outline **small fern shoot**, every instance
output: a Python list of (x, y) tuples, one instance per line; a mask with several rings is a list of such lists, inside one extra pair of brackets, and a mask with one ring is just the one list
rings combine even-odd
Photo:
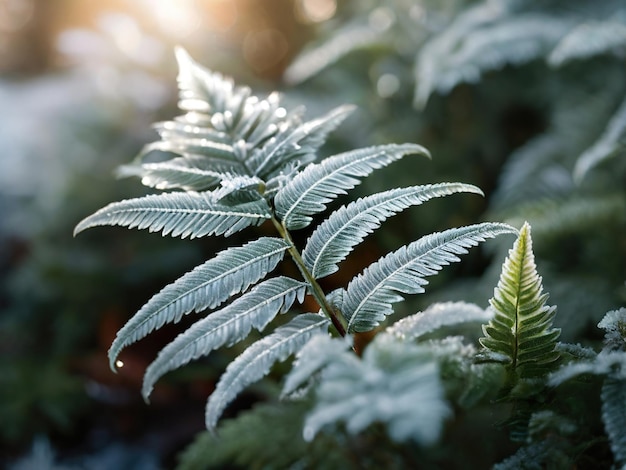
[(553, 369), (560, 357), (556, 347), (561, 330), (551, 327), (556, 308), (545, 306), (547, 294), (542, 293), (541, 277), (537, 273), (532, 249), (531, 228), (526, 222), (520, 231), (519, 236), (504, 263), (500, 279), (490, 303), (495, 313), (493, 319), (483, 327), (484, 337), (479, 340), (485, 350), (485, 356), (505, 363), (511, 372), (514, 385), (518, 378), (530, 378), (544, 376)]
[[(119, 331), (108, 353), (113, 370), (123, 349), (166, 324), (175, 322), (194, 311), (205, 315), (163, 348), (144, 375), (143, 394), (146, 401), (159, 377), (213, 351), (246, 340), (253, 329), (262, 332), (262, 338), (251, 345), (227, 367), (206, 405), (206, 427), (213, 429), (226, 406), (247, 386), (265, 376), (274, 364), (297, 352), (314, 336), (331, 331), (343, 337), (347, 332), (371, 330), (393, 310), (391, 305), (403, 299), (399, 294), (423, 293), (426, 277), (436, 274), (444, 266), (456, 261), (467, 249), (497, 235), (517, 232), (513, 227), (498, 223), (484, 223), (428, 235), (378, 260), (345, 287), (327, 294), (317, 280), (336, 272), (355, 247), (393, 215), (434, 198), (460, 193), (483, 194), (476, 186), (460, 183), (444, 183), (390, 189), (341, 206), (313, 229), (304, 247), (296, 244), (290, 232), (308, 227), (316, 214), (324, 212), (330, 202), (347, 193), (371, 173), (408, 155), (430, 156), (425, 148), (414, 143), (382, 145), (351, 150), (318, 161), (317, 152), (328, 136), (353, 110), (353, 106), (341, 106), (318, 118), (304, 122), (302, 108), (289, 111), (280, 105), (280, 95), (273, 93), (263, 99), (252, 95), (250, 88), (236, 86), (231, 79), (197, 65), (183, 50), (177, 50), (181, 110), (185, 113), (174, 120), (156, 125), (161, 141), (147, 145), (133, 163), (120, 169), (123, 176), (138, 176), (144, 185), (162, 192), (110, 204), (77, 224), (76, 233), (99, 225), (119, 225), (184, 238), (229, 235), (265, 223), (275, 236), (262, 236), (241, 246), (229, 247), (155, 294)], [(287, 255), (299, 270), (300, 279), (273, 274)], [(143, 161), (146, 155), (154, 151), (168, 152), (171, 158), (156, 163)], [(302, 313), (305, 296), (311, 295), (320, 307), (319, 312)], [(271, 323), (279, 313), (289, 314), (290, 320), (275, 329)], [(430, 432), (417, 440), (430, 441), (436, 433)], [(430, 365), (424, 364), (426, 374), (435, 377)], [(437, 384), (429, 379), (424, 386), (435, 389)], [(422, 380), (416, 371), (415, 381)], [(444, 406), (437, 414), (444, 415)]]

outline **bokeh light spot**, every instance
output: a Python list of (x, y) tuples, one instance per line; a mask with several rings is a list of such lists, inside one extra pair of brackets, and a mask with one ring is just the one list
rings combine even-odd
[(331, 18), (335, 15), (337, 8), (336, 0), (300, 0), (295, 4), (296, 8), (296, 13), (299, 20), (305, 23), (317, 23), (325, 21)]
[(26, 25), (32, 17), (34, 12), (34, 4), (32, 0), (0, 0), (0, 30), (6, 32), (18, 31)]
[(243, 44), (243, 54), (245, 59), (252, 68), (257, 72), (262, 72), (267, 71), (278, 64), (286, 55), (289, 49), (288, 42), (283, 33), (275, 29), (264, 29), (249, 32), (244, 39)]
[(384, 73), (386, 74), (381, 75), (377, 81), (376, 87), (378, 95), (382, 98), (388, 98), (394, 95), (399, 90), (400, 86), (400, 82), (397, 76), (389, 73)]

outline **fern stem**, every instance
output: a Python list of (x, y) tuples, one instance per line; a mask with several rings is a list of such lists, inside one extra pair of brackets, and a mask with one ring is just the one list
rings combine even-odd
[(311, 288), (311, 293), (318, 303), (321, 309), (330, 320), (337, 331), (343, 338), (346, 334), (346, 329), (339, 316), (340, 315), (329, 303), (323, 290), (315, 278), (307, 268), (286, 227), (279, 222), (275, 217), (272, 217), (272, 222), (282, 238), (289, 244), (288, 251), (303, 276)]

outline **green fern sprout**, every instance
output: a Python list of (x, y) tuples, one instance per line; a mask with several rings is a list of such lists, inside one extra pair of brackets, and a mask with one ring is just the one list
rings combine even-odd
[(483, 327), (484, 337), (479, 340), (485, 351), (486, 357), (505, 363), (509, 369), (514, 387), (518, 379), (535, 378), (544, 376), (554, 368), (559, 358), (559, 353), (556, 348), (560, 330), (551, 327), (556, 309), (545, 305), (547, 294), (542, 293), (541, 277), (537, 273), (532, 249), (531, 228), (526, 222), (520, 231), (519, 236), (504, 263), (500, 279), (490, 303), (494, 313), (493, 319)]
[[(154, 295), (117, 334), (108, 355), (113, 370), (122, 350), (167, 323), (174, 323), (192, 312), (210, 311), (162, 349), (145, 373), (143, 391), (146, 401), (159, 377), (223, 346), (230, 346), (246, 339), (252, 330), (265, 331), (279, 313), (288, 314), (291, 318), (253, 344), (229, 365), (208, 401), (206, 412), (207, 428), (214, 428), (222, 412), (242, 389), (266, 375), (275, 362), (284, 360), (301, 349), (312, 337), (331, 328), (338, 335), (371, 330), (393, 312), (392, 305), (402, 300), (402, 294), (423, 293), (426, 280), (473, 246), (489, 238), (517, 231), (506, 224), (484, 223), (434, 233), (401, 248), (373, 263), (344, 288), (327, 294), (317, 281), (337, 271), (339, 265), (361, 241), (392, 215), (435, 198), (462, 192), (482, 194), (476, 186), (459, 183), (444, 183), (393, 189), (356, 200), (336, 210), (314, 229), (303, 247), (295, 245), (290, 232), (308, 227), (330, 202), (356, 186), (369, 174), (410, 154), (429, 156), (424, 148), (415, 144), (391, 144), (352, 150), (317, 161), (317, 152), (329, 135), (353, 109), (344, 105), (310, 122), (302, 119), (303, 109), (285, 110), (277, 93), (262, 99), (252, 95), (249, 88), (235, 86), (231, 80), (197, 65), (183, 50), (178, 50), (181, 117), (155, 126), (162, 140), (146, 146), (134, 163), (121, 169), (121, 174), (139, 176), (143, 184), (164, 192), (110, 204), (78, 223), (75, 233), (100, 225), (117, 225), (180, 237), (229, 236), (247, 228), (267, 223), (276, 235), (260, 237), (241, 246), (227, 248)], [(288, 254), (298, 268), (301, 279), (270, 274)], [(298, 306), (307, 294), (313, 296), (320, 308), (319, 312), (301, 312)], [(155, 150), (177, 155), (157, 163), (144, 161), (144, 156)]]

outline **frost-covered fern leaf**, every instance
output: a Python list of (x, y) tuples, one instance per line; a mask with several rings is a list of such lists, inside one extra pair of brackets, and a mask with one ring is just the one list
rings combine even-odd
[(312, 164), (307, 167), (276, 194), (275, 199), (276, 212), (284, 225), (289, 229), (298, 229), (306, 227), (312, 220), (311, 215), (321, 212), (325, 209), (327, 204), (340, 195), (353, 188), (360, 183), (360, 179), (368, 175), (376, 169), (384, 167), (408, 154), (418, 154), (429, 156), (427, 150), (416, 144), (405, 144), (401, 145), (391, 144), (354, 150), (327, 158), (318, 164)]
[(603, 161), (614, 156), (619, 152), (626, 154), (626, 100), (625, 98), (609, 122), (605, 131), (597, 141), (578, 158), (574, 171), (574, 177), (578, 182), (582, 181), (588, 171)]
[(288, 126), (262, 146), (254, 151), (246, 163), (249, 169), (255, 175), (268, 179), (287, 165), (291, 163), (299, 167), (304, 166), (316, 159), (316, 152), (326, 140), (328, 134), (338, 127), (349, 114), (353, 112), (354, 106), (344, 105), (333, 110), (326, 115), (292, 128)]
[(522, 228), (516, 241), (503, 265), (500, 279), (490, 303), (495, 313), (493, 319), (483, 327), (484, 337), (479, 340), (485, 349), (487, 358), (491, 353), (500, 360), (503, 356), (514, 374), (523, 378), (543, 376), (555, 367), (560, 355), (556, 349), (557, 340), (560, 334), (560, 329), (551, 328), (556, 309), (545, 305), (547, 294), (543, 294), (542, 281), (537, 272), (532, 249), (531, 229), (527, 222)]
[(548, 237), (556, 239), (572, 233), (590, 231), (596, 227), (608, 224), (623, 223), (626, 219), (626, 199), (623, 194), (608, 193), (610, 194), (590, 195), (583, 197), (574, 196), (564, 200), (554, 200), (548, 199), (522, 205), (514, 210), (509, 210), (509, 216), (505, 220), (508, 224), (515, 225), (521, 224), (526, 220), (531, 224), (536, 237)]
[(160, 352), (156, 360), (150, 364), (144, 376), (142, 394), (147, 400), (157, 380), (166, 373), (203, 356), (223, 346), (229, 347), (247, 337), (253, 327), (261, 332), (278, 313), (287, 311), (297, 298), (302, 303), (307, 284), (285, 277), (278, 277), (266, 280), (221, 310), (212, 313), (203, 319), (198, 321), (164, 348)]
[(500, 175), (497, 189), (492, 199), (491, 204), (496, 210), (514, 206), (519, 203), (550, 198), (554, 198), (571, 193), (575, 185), (569, 168), (559, 162), (559, 156), (567, 152), (563, 138), (553, 133), (547, 133), (532, 139), (511, 154), (508, 158)]
[(561, 39), (548, 58), (549, 64), (555, 67), (559, 67), (572, 60), (579, 59), (586, 59), (604, 53), (616, 53), (621, 50), (622, 52), (626, 51), (626, 23), (614, 20), (606, 21), (592, 21), (581, 23), (570, 31)]
[(283, 239), (262, 237), (243, 246), (231, 248), (218, 253), (215, 257), (194, 269), (166, 287), (148, 301), (126, 324), (118, 333), (109, 351), (110, 364), (113, 369), (117, 357), (122, 348), (144, 337), (152, 331), (169, 322), (178, 322), (182, 316), (193, 311), (200, 311), (217, 306), (232, 296), (247, 289), (251, 285), (266, 276), (280, 262), (289, 246)]
[(318, 279), (332, 274), (338, 270), (338, 264), (345, 259), (355, 246), (362, 242), (365, 237), (379, 227), (381, 223), (389, 217), (394, 215), (411, 206), (418, 205), (432, 198), (445, 196), (458, 192), (470, 192), (483, 195), (481, 190), (475, 186), (459, 183), (441, 183), (437, 184), (395, 189), (372, 195), (353, 202), (337, 210), (326, 220), (316, 228), (307, 242), (302, 256), (305, 264), (314, 277)]
[[(118, 176), (140, 176), (143, 185), (162, 190), (178, 188), (189, 191), (201, 191), (213, 188), (223, 180), (229, 177), (231, 173), (242, 172), (238, 162), (231, 165), (226, 165), (221, 162), (217, 162), (201, 155), (189, 155), (184, 157), (178, 157), (166, 161), (154, 163), (143, 163), (140, 168), (130, 165), (120, 167), (117, 172)], [(217, 170), (221, 167), (221, 171)]]
[(321, 333), (326, 330), (330, 322), (325, 318), (316, 314), (300, 314), (284, 326), (278, 328), (271, 334), (251, 345), (229, 365), (219, 381), (207, 404), (205, 419), (208, 429), (214, 429), (218, 419), (226, 407), (245, 387), (267, 375), (275, 362), (282, 361), (302, 348), (313, 335)]
[(444, 392), (439, 375), (439, 368), (430, 348), (396, 341), (384, 335), (370, 344), (360, 359), (350, 351), (345, 351), (323, 369), (320, 382), (316, 389), (316, 406), (306, 418), (303, 434), (306, 440), (312, 440), (322, 427), (344, 422), (348, 432), (355, 435), (374, 423), (382, 423), (386, 428), (391, 439), (397, 442), (412, 440), (423, 445), (430, 445), (436, 442), (442, 431), (444, 420), (452, 413), (444, 397)]
[(505, 2), (486, 2), (469, 9), (445, 30), (425, 44), (420, 52), (416, 67), (416, 84), (415, 102), (417, 107), (423, 107), (434, 90), (445, 93), (461, 82), (477, 82), (484, 72), (500, 68), (508, 64), (520, 64), (545, 55), (569, 29), (570, 21), (565, 15), (559, 16), (532, 13), (508, 15)]
[(330, 364), (338, 357), (352, 347), (352, 337), (348, 335), (343, 339), (334, 338), (328, 335), (316, 335), (298, 352), (291, 371), (286, 377), (282, 392), (283, 397), (291, 394), (304, 385), (314, 377), (314, 375)]
[(359, 24), (352, 22), (334, 31), (332, 37), (321, 44), (307, 49), (291, 63), (285, 72), (284, 79), (291, 84), (299, 84), (318, 74), (327, 67), (354, 51), (375, 44), (379, 45), (386, 28), (376, 28), (367, 23)]
[(424, 278), (435, 274), (444, 266), (459, 261), (458, 255), (467, 253), (467, 249), (497, 235), (508, 233), (517, 233), (516, 229), (506, 224), (490, 223), (483, 223), (449, 230), (428, 235), (382, 258), (371, 265), (349, 283), (343, 297), (340, 310), (348, 322), (347, 332), (362, 332), (372, 330), (387, 316), (393, 312), (392, 304), (403, 300), (398, 293), (415, 294), (424, 292), (424, 287), (428, 282)]
[(167, 235), (193, 238), (211, 235), (223, 235), (228, 236), (250, 226), (259, 225), (272, 216), (266, 200), (262, 199), (234, 206), (228, 205), (215, 201), (214, 193), (177, 192), (152, 195), (111, 203), (80, 222), (75, 229), (75, 234), (92, 227), (106, 225), (117, 225), (132, 228), (147, 229), (151, 232), (162, 232), (163, 236)]
[(176, 53), (179, 66), (178, 80), (180, 91), (179, 107), (188, 113), (177, 121), (214, 130), (228, 136), (228, 141), (233, 144), (242, 140), (254, 146), (258, 146), (275, 134), (282, 125), (299, 123), (301, 111), (290, 113), (280, 106), (279, 95), (275, 93), (262, 100), (252, 95), (248, 87), (236, 87), (231, 79), (209, 70), (196, 63), (183, 49), (177, 48)]
[(425, 310), (401, 319), (386, 329), (386, 332), (402, 340), (411, 341), (417, 339), (442, 327), (447, 326), (470, 322), (488, 322), (493, 316), (493, 312), (473, 304), (460, 301), (462, 302), (454, 302), (434, 303)]
[(626, 308), (622, 308), (614, 311), (607, 312), (601, 321), (599, 322), (598, 327), (605, 331), (605, 350), (617, 350), (626, 351)]
[(550, 386), (557, 386), (567, 381), (582, 375), (610, 375), (615, 378), (621, 380), (626, 380), (626, 352), (622, 351), (601, 351), (594, 359), (577, 361), (571, 362), (562, 366), (548, 377)]
[(618, 465), (626, 467), (626, 379), (618, 380), (608, 378), (604, 383), (601, 391), (602, 409), (602, 419), (604, 423), (605, 429), (610, 441), (611, 449), (614, 455), (615, 461)]

